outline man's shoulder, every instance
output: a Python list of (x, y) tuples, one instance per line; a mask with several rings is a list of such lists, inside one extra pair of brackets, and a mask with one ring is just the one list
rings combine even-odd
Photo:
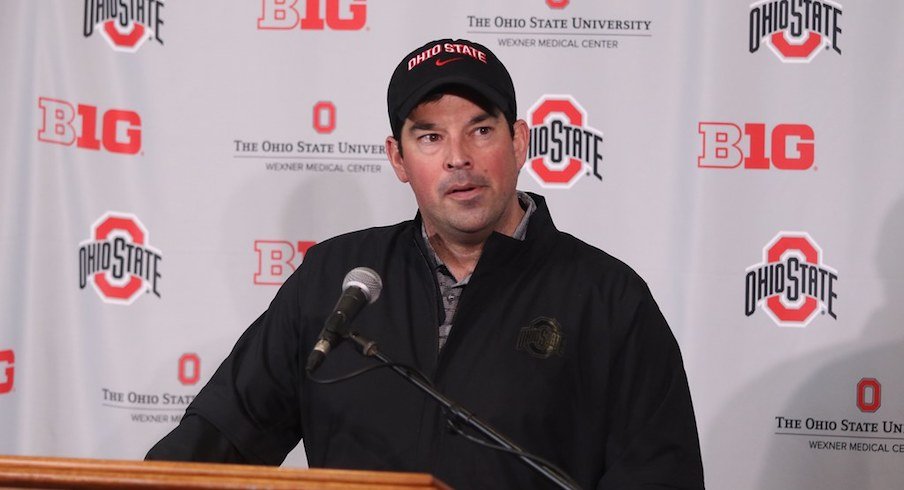
[(316, 244), (310, 248), (306, 257), (312, 259), (341, 256), (355, 256), (378, 255), (384, 253), (390, 248), (396, 247), (410, 239), (413, 235), (414, 223), (411, 219), (394, 224), (368, 228), (344, 233), (325, 240)]
[(555, 244), (553, 248), (555, 267), (573, 272), (576, 277), (581, 277), (591, 281), (616, 282), (625, 286), (646, 288), (645, 281), (630, 265), (606, 251), (565, 232), (557, 231), (554, 240)]

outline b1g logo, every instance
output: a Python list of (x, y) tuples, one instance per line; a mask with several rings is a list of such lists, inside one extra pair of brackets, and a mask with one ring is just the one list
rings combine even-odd
[(37, 102), (42, 115), (42, 126), (38, 132), (38, 141), (69, 146), (74, 144), (79, 148), (94, 150), (99, 150), (101, 146), (109, 152), (127, 154), (137, 154), (141, 149), (142, 140), (141, 133), (141, 119), (137, 112), (113, 108), (104, 112), (101, 119), (101, 138), (98, 140), (98, 106), (79, 104), (75, 107), (66, 101), (44, 97), (40, 97)]
[(586, 112), (571, 95), (545, 95), (529, 109), (527, 116), (530, 132), (527, 170), (541, 186), (549, 188), (571, 188), (582, 176), (593, 174), (597, 179), (602, 180), (601, 176), (603, 133), (589, 126)]
[(258, 268), (254, 275), (254, 284), (261, 285), (282, 285), (302, 262), (305, 255), (309, 248), (317, 243), (313, 241), (297, 241), (294, 245), (289, 241), (255, 240), (254, 249), (257, 254), (258, 262)]
[(148, 40), (157, 40), (162, 46), (163, 40), (160, 35), (160, 28), (164, 23), (160, 16), (160, 11), (164, 6), (164, 2), (160, 0), (85, 0), (83, 32), (84, 37), (90, 37), (97, 29), (115, 51), (134, 53)]
[(82, 290), (90, 282), (101, 299), (106, 303), (126, 305), (131, 304), (143, 293), (152, 293), (160, 298), (159, 288), (161, 253), (148, 244), (148, 231), (135, 215), (124, 213), (108, 212), (94, 223), (91, 230), (91, 239), (81, 243), (79, 250), (79, 286)]
[(822, 251), (813, 239), (805, 232), (780, 232), (763, 248), (763, 261), (746, 269), (745, 281), (745, 313), (748, 317), (754, 314), (757, 307), (762, 307), (778, 326), (805, 327), (820, 311), (838, 319), (833, 306), (837, 298), (836, 287), (838, 272), (822, 263)]
[(831, 49), (841, 55), (838, 39), (842, 31), (838, 22), (842, 12), (841, 5), (829, 0), (764, 0), (750, 4), (749, 25), (749, 53), (756, 53), (764, 42), (783, 63), (809, 63), (820, 51)]
[(0, 394), (3, 394), (11, 392), (14, 386), (14, 377), (15, 371), (14, 367), (15, 359), (15, 355), (13, 350), (10, 349), (6, 350), (0, 350)]
[(775, 126), (768, 137), (769, 145), (769, 156), (767, 156), (767, 125), (760, 123), (749, 123), (744, 125), (743, 133), (737, 124), (725, 122), (700, 122), (698, 126), (702, 146), (697, 162), (699, 168), (738, 168), (743, 162), (743, 168), (764, 170), (774, 168), (784, 170), (807, 170), (813, 166), (815, 159), (815, 133), (811, 126), (804, 124), (780, 124)]
[[(340, 31), (354, 31), (361, 30), (366, 26), (367, 12), (366, 0), (325, 0), (325, 16), (321, 11), (321, 0), (261, 0), (262, 12), (258, 20), (258, 30), (288, 30), (298, 27), (302, 30), (314, 30), (321, 31), (327, 28)], [(304, 11), (301, 15), (295, 6), (301, 2), (304, 6)], [(342, 7), (343, 2), (347, 7)]]

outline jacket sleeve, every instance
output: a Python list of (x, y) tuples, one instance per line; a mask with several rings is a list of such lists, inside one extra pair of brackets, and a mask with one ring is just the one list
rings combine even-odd
[(235, 462), (258, 464), (279, 465), (301, 438), (299, 379), (299, 275), (296, 271), (281, 288), (267, 310), (245, 331), (228, 356), (189, 406), (180, 424), (148, 453), (147, 459)]
[(185, 416), (177, 427), (152, 447), (145, 457), (146, 460), (158, 460), (208, 462), (243, 464), (250, 463), (222, 433), (209, 422), (199, 415), (194, 414)]
[(644, 283), (643, 294), (632, 315), (619, 348), (613, 352), (612, 381), (607, 407), (609, 429), (606, 444), (606, 472), (597, 485), (597, 489), (702, 489), (704, 485), (702, 463), (696, 424), (686, 376), (678, 345), (664, 318)]

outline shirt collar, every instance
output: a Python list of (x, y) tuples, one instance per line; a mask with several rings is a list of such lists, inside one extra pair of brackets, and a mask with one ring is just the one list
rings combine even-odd
[[(512, 237), (520, 241), (524, 241), (526, 237), (529, 220), (532, 214), (536, 211), (537, 207), (533, 199), (526, 193), (518, 190), (516, 194), (520, 205), (525, 212), (521, 220), (513, 233)], [(425, 226), (422, 221), (421, 233), (425, 243), (433, 262), (433, 268), (437, 269), (441, 267), (445, 267), (445, 265), (436, 253), (429, 240)], [(470, 276), (461, 281), (466, 283)]]

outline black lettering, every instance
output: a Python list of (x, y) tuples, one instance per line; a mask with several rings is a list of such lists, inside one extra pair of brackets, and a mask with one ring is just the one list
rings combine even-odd
[(745, 275), (745, 315), (750, 316), (754, 313), (758, 301), (756, 283), (757, 285), (756, 271), (751, 270)]
[(111, 268), (114, 279), (122, 279), (125, 272), (123, 250), (126, 244), (123, 238), (118, 237), (114, 239), (113, 256), (114, 260)]
[(559, 163), (563, 160), (562, 142), (559, 135), (563, 125), (561, 120), (556, 119), (552, 121), (551, 128), (552, 129), (550, 137), (552, 144), (550, 151), (550, 160), (554, 163)]
[(761, 33), (760, 28), (761, 15), (760, 10), (757, 8), (750, 11), (749, 29), (750, 33), (749, 40), (749, 49), (750, 53), (754, 53), (759, 49)]
[(790, 21), (790, 31), (793, 37), (799, 38), (802, 34), (802, 14), (798, 10), (798, 1), (793, 1), (790, 6), (790, 15), (792, 19)]
[(837, 297), (837, 296), (834, 290), (835, 284), (835, 280), (837, 280), (837, 275), (833, 273), (829, 273), (828, 286), (828, 296), (826, 301), (828, 313), (833, 319), (838, 319), (834, 311), (834, 301)]
[(842, 31), (838, 24), (838, 17), (842, 15), (842, 11), (834, 7), (832, 15), (832, 22), (833, 28), (831, 37), (833, 50), (839, 54), (841, 54), (841, 50), (838, 44), (838, 36)]
[(799, 280), (797, 277), (797, 273), (800, 267), (799, 260), (795, 257), (790, 257), (788, 260), (788, 274), (787, 274), (789, 286), (786, 290), (787, 292), (787, 299), (792, 302), (797, 301), (800, 293), (799, 288)]

